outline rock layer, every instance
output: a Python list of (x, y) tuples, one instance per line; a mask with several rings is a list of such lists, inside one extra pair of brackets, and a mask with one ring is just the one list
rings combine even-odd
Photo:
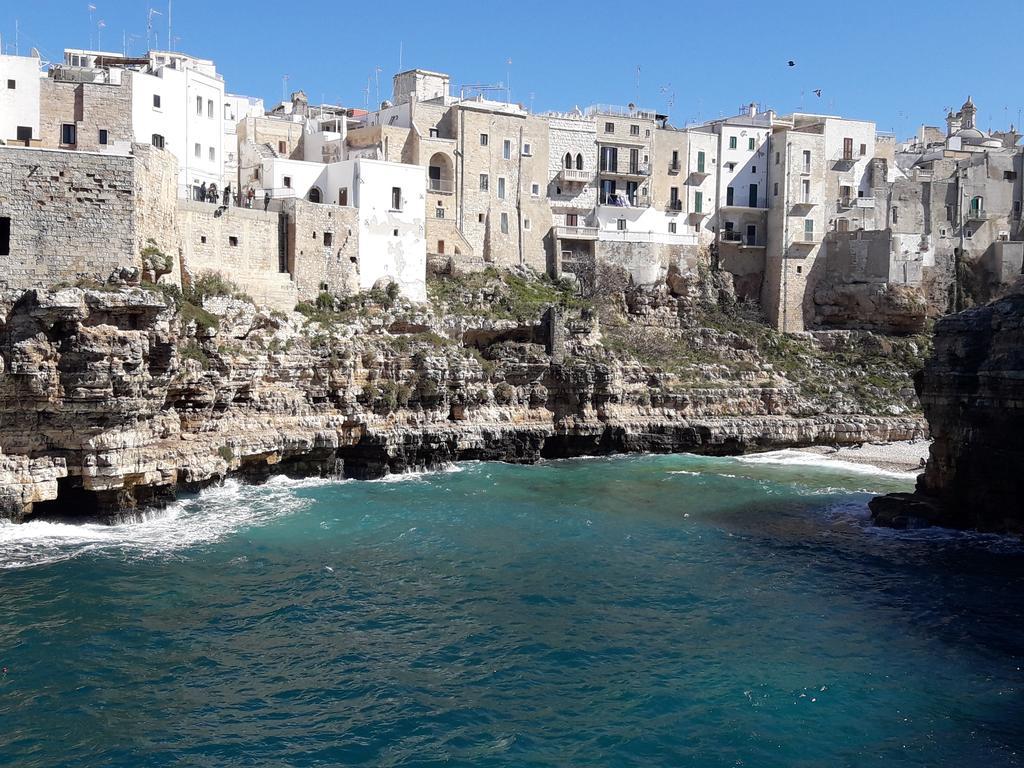
[(943, 318), (935, 326), (934, 352), (917, 380), (917, 389), (933, 440), (927, 465), (914, 494), (898, 494), (877, 498), (870, 503), (877, 522), (901, 527), (926, 524), (1004, 532), (1024, 532), (1024, 290), (990, 304)]

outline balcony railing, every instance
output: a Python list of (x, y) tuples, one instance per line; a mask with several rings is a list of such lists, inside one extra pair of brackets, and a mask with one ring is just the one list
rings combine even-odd
[(669, 211), (673, 211), (677, 212), (682, 211), (682, 199), (676, 199), (674, 200), (670, 200), (667, 204), (667, 208)]
[(834, 167), (845, 168), (851, 168), (856, 163), (859, 158), (854, 155), (852, 151), (848, 152), (844, 150), (840, 152), (837, 156), (833, 158), (832, 163)]
[(555, 234), (557, 238), (562, 239), (597, 240), (599, 230), (595, 227), (575, 226), (563, 226), (555, 226)]
[(631, 166), (627, 165), (624, 167), (620, 165), (612, 166), (608, 166), (602, 165), (601, 172), (603, 175), (636, 177), (645, 177), (650, 176), (651, 172), (649, 164), (642, 163), (635, 166)]
[(564, 182), (585, 183), (593, 177), (593, 172), (584, 170), (565, 168), (561, 168), (560, 175)]
[(984, 221), (989, 218), (989, 214), (984, 208), (970, 207), (967, 211), (966, 216), (966, 220), (971, 221)]
[(428, 190), (435, 193), (450, 194), (454, 192), (454, 186), (453, 181), (445, 179), (428, 178)]
[(681, 166), (679, 162), (670, 162), (668, 169), (669, 174), (677, 174), (681, 171)]

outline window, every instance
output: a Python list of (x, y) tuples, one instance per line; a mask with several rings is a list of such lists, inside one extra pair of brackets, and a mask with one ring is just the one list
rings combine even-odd
[(105, 129), (99, 129), (99, 133), (98, 142), (101, 145), (108, 145), (108, 131)]
[(1004, 171), (1004, 177), (1003, 175), (1004, 180), (1016, 180), (1018, 174), (1014, 171)]
[(239, 240), (237, 236), (229, 236), (229, 246), (233, 247), (237, 247), (239, 244)]
[(670, 165), (670, 170), (675, 170), (679, 168), (679, 154), (678, 150), (672, 150), (672, 157)]
[(675, 221), (668, 222), (668, 232), (673, 234), (677, 233), (677, 225)]
[(161, 96), (158, 94), (153, 94), (152, 100), (153, 108), (157, 109), (161, 109)]
[(153, 134), (151, 138), (151, 142), (154, 147), (162, 150), (165, 146), (165, 140), (163, 136), (159, 134)]
[(694, 207), (693, 209), (695, 213), (702, 213), (702, 209), (703, 193), (700, 191), (696, 191), (694, 194)]
[(609, 134), (614, 133), (614, 129), (615, 127), (613, 122), (606, 122), (604, 128), (604, 132)]
[(814, 220), (809, 218), (804, 220), (804, 241), (813, 241), (814, 237)]
[(849, 232), (849, 223), (848, 219), (844, 218), (838, 218), (836, 222), (836, 232)]
[(891, 211), (892, 223), (894, 224), (898, 222), (898, 208), (894, 206)]
[(847, 161), (852, 160), (853, 156), (853, 139), (848, 137), (843, 139), (843, 150), (842, 159)]
[(697, 156), (697, 169), (698, 173), (705, 173), (705, 151), (698, 151)]
[(532, 183), (531, 188), (531, 195), (534, 197), (539, 197), (540, 191), (540, 187), (539, 183)]
[(0, 217), (0, 255), (10, 255), (10, 251), (11, 217)]
[(619, 218), (617, 221), (617, 231), (626, 231), (627, 227), (627, 220), (624, 218)]
[(511, 159), (511, 140), (505, 139), (503, 142), (503, 159), (507, 160)]
[(278, 145), (278, 154), (287, 154), (287, 142), (283, 140), (279, 140)]
[(212, 100), (208, 100), (207, 105), (207, 117), (211, 119), (214, 118), (214, 103)]
[(732, 149), (736, 149), (737, 147), (737, 137), (735, 136), (730, 136), (729, 139), (729, 148)]
[(499, 177), (498, 180), (497, 195), (498, 199), (504, 200), (506, 196), (506, 186), (504, 177)]
[(202, 244), (206, 244), (207, 240), (207, 238), (205, 235), (201, 235), (200, 238), (201, 245)]
[(1013, 210), (1014, 216), (1019, 218), (1021, 216), (1021, 212), (1022, 208), (1020, 199), (1013, 202)]
[(861, 157), (866, 156), (867, 152), (866, 150), (867, 150), (866, 144), (862, 143), (861, 142), (859, 149), (859, 153)]
[(748, 139), (748, 150), (751, 151), (755, 150), (756, 146), (756, 142), (755, 138), (752, 137)]
[(32, 138), (32, 126), (16, 126), (16, 137), (17, 141), (30, 141)]
[(445, 210), (442, 204), (438, 204), (435, 210), (435, 218), (441, 220), (445, 219)]
[(531, 222), (529, 218), (525, 218), (523, 222), (523, 226), (524, 230), (528, 231), (531, 230)]
[(640, 132), (640, 128), (639, 125), (634, 124), (630, 126), (630, 135), (635, 136), (639, 136)]
[(292, 185), (292, 180), (290, 176), (284, 176), (283, 179), (283, 186), (290, 189)]
[(746, 245), (751, 246), (756, 245), (756, 225), (748, 224), (746, 228)]
[(751, 172), (752, 174), (756, 174), (757, 172), (757, 167), (758, 166), (755, 165), (751, 166)]
[(338, 203), (339, 206), (346, 207), (348, 204), (348, 188), (342, 187), (344, 188), (339, 188)]
[(726, 205), (730, 206), (734, 205), (734, 199), (735, 191), (732, 186), (728, 186), (726, 192)]
[(402, 209), (402, 195), (400, 187), (393, 187), (391, 195), (391, 204), (392, 210), (399, 211)]
[(775, 163), (777, 166), (780, 162), (780, 153), (776, 151), (775, 156)]
[(571, 153), (566, 153), (564, 160), (564, 169), (573, 169), (573, 159)]
[(602, 147), (600, 157), (600, 170), (613, 173), (617, 172), (617, 147)]
[(530, 143), (523, 143), (522, 156), (532, 156), (532, 147)]
[(802, 196), (800, 201), (803, 203), (810, 203), (811, 191), (811, 185), (809, 179), (804, 179), (801, 183), (802, 190), (801, 191)]
[(203, 112), (203, 98), (200, 96), (196, 96), (197, 115), (202, 116)]
[(581, 153), (576, 154), (576, 170), (582, 171), (584, 168), (583, 161), (583, 157)]
[(76, 126), (73, 124), (62, 124), (61, 129), (61, 144), (66, 145), (74, 145), (76, 142)]
[(429, 130), (429, 138), (439, 138), (439, 129), (435, 127), (431, 127)]
[(478, 216), (478, 223), (482, 224), (485, 223), (485, 214), (483, 213), (479, 213)]
[(679, 198), (679, 194), (678, 187), (674, 186), (670, 188), (670, 210), (681, 210), (681, 203)]
[(778, 192), (779, 188), (778, 182), (773, 183), (773, 196), (778, 196)]
[(796, 268), (797, 275), (802, 273), (802, 265), (797, 265)]
[(333, 244), (333, 233), (325, 231), (323, 234), (323, 245), (326, 247), (331, 247)]
[(210, 162), (215, 162), (215, 149), (216, 148), (210, 147), (208, 151), (208, 157)]
[(194, 156), (197, 158), (201, 158), (201, 144), (195, 142), (194, 147)]
[(394, 237), (398, 237), (399, 235), (399, 229), (395, 228), (394, 230), (393, 228), (393, 235)]
[(7, 82), (7, 89), (12, 90), (16, 89), (16, 81), (12, 79), (8, 79)]
[(506, 212), (502, 212), (500, 218), (500, 229), (502, 234), (508, 234), (509, 230), (508, 215)]
[(578, 214), (565, 214), (565, 222), (566, 226), (573, 227), (578, 227)]
[(437, 240), (437, 254), (444, 254), (445, 250), (445, 240)]
[(802, 152), (803, 166), (803, 173), (811, 173), (811, 153), (809, 150), (805, 150)]
[(965, 231), (965, 235), (967, 239), (972, 239), (973, 235), (973, 231), (970, 229), (966, 229)]
[(482, 173), (479, 177), (479, 191), (488, 191), (489, 187), (489, 177), (487, 173)]
[(489, 136), (485, 133), (480, 133), (480, 146), (488, 146), (489, 142)]

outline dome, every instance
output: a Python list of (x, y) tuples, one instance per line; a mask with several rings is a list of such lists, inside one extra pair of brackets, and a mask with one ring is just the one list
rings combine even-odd
[(953, 135), (959, 138), (965, 143), (981, 143), (985, 138), (984, 134), (976, 128), (964, 128)]

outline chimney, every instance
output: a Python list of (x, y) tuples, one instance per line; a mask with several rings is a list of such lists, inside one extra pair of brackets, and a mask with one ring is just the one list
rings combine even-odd
[(747, 108), (747, 116), (752, 118), (756, 116), (757, 112), (757, 105), (755, 102), (751, 102)]

